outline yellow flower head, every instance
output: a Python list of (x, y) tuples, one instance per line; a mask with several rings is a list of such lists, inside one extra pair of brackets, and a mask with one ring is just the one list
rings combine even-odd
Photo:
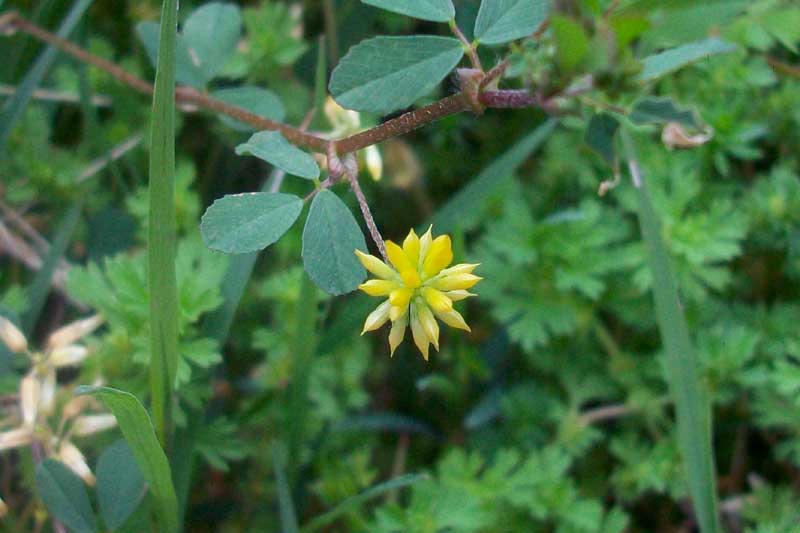
[(471, 331), (461, 315), (453, 307), (453, 303), (475, 295), (467, 291), (483, 278), (471, 273), (479, 264), (460, 264), (450, 267), (453, 257), (451, 238), (444, 234), (433, 239), (430, 227), (421, 238), (412, 229), (401, 246), (386, 240), (386, 250), (391, 266), (376, 257), (356, 250), (356, 254), (366, 269), (377, 277), (360, 285), (359, 289), (372, 296), (387, 297), (367, 318), (362, 333), (378, 329), (388, 321), (392, 322), (389, 340), (391, 355), (404, 338), (406, 328), (410, 325), (414, 341), (424, 358), (428, 360), (430, 343), (438, 350), (439, 330), (437, 318), (451, 327)]

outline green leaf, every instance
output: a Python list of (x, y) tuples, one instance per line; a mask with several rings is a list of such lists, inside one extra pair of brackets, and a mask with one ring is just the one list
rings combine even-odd
[[(196, 65), (181, 35), (177, 35), (176, 39), (175, 58), (175, 77), (179, 83), (199, 88), (203, 87), (208, 80), (202, 70)], [(157, 22), (148, 21), (139, 23), (136, 27), (136, 32), (145, 49), (145, 51), (153, 66), (157, 68), (160, 37), (160, 28)]]
[(420, 19), (438, 22), (447, 22), (455, 17), (455, 9), (451, 0), (362, 0), (363, 3), (384, 9), (393, 12)]
[(319, 168), (312, 156), (288, 142), (279, 131), (262, 131), (252, 135), (248, 141), (236, 147), (236, 155), (251, 155), (259, 158), (292, 175), (312, 180), (317, 179), (320, 174)]
[(96, 522), (86, 489), (82, 480), (65, 465), (55, 459), (46, 459), (36, 467), (35, 475), (37, 487), (43, 502), (52, 515), (73, 531), (80, 533), (96, 531)]
[(356, 249), (367, 251), (363, 234), (352, 214), (345, 204), (331, 191), (323, 188), (314, 198), (303, 233), (303, 242), (302, 255), (305, 269), (311, 278), (320, 288), (333, 295), (343, 294), (354, 290), (366, 277), (366, 272), (354, 253)]
[(415, 484), (420, 481), (426, 480), (431, 478), (426, 474), (406, 474), (376, 485), (354, 496), (348, 498), (339, 504), (333, 509), (315, 518), (300, 530), (304, 533), (309, 533), (321, 529), (335, 521), (339, 517), (349, 512), (358, 508), (365, 503), (381, 496), (386, 493)]
[(341, 60), (332, 74), (329, 86), (332, 95), (344, 108), (385, 114), (409, 106), (428, 93), (452, 71), (463, 57), (464, 51), (461, 42), (453, 38), (433, 36), (408, 36), (404, 37), (378, 37), (364, 41), (351, 48)]
[(676, 410), (678, 440), (695, 512), (702, 532), (713, 533), (720, 531), (718, 517), (710, 400), (708, 388), (701, 379), (698, 364), (666, 246), (662, 239), (661, 223), (653, 205), (646, 181), (639, 171), (635, 156), (633, 141), (623, 129), (623, 138), (635, 187), (637, 192), (639, 222), (652, 273), (656, 315), (665, 351), (665, 375)]
[[(211, 93), (213, 97), (228, 104), (242, 108), (252, 113), (271, 120), (279, 122), (283, 121), (285, 117), (285, 109), (279, 97), (272, 92), (268, 90), (252, 86), (244, 86), (218, 90)], [(218, 114), (220, 120), (229, 127), (239, 131), (253, 131), (254, 127), (222, 114)]]
[(548, 17), (551, 7), (551, 0), (483, 0), (475, 24), (475, 38), (483, 44), (500, 44), (525, 37), (534, 33)]
[(213, 2), (201, 6), (190, 15), (183, 25), (183, 40), (193, 57), (197, 58), (198, 68), (203, 72), (206, 79), (210, 80), (224, 68), (226, 63), (234, 53), (240, 39), (242, 22), (241, 15), (238, 7), (232, 4)]
[(643, 70), (638, 77), (639, 81), (645, 82), (654, 80), (676, 70), (698, 61), (714, 55), (731, 52), (737, 49), (735, 45), (716, 38), (709, 38), (704, 40), (686, 44), (643, 58)]
[(227, 253), (246, 253), (261, 250), (275, 242), (293, 225), (303, 208), (303, 200), (295, 195), (279, 193), (258, 192), (232, 195), (228, 195), (214, 202), (204, 214), (201, 224), (201, 232), (206, 245), (211, 249)]
[(583, 27), (580, 23), (570, 18), (563, 16), (553, 16), (550, 23), (557, 49), (557, 59), (561, 68), (565, 70), (573, 70), (582, 62), (589, 52), (589, 40)]
[(619, 121), (614, 117), (607, 113), (599, 113), (592, 116), (586, 130), (585, 137), (586, 143), (603, 157), (610, 166), (615, 166), (617, 159), (614, 144), (614, 139), (619, 128)]
[(638, 101), (634, 106), (629, 116), (630, 120), (635, 124), (639, 125), (652, 124), (664, 124), (668, 122), (678, 122), (686, 126), (694, 128), (700, 128), (701, 126), (695, 114), (692, 110), (688, 110), (680, 109), (670, 97), (648, 97)]
[(114, 530), (122, 526), (130, 515), (134, 512), (141, 502), (146, 492), (145, 481), (128, 444), (124, 439), (120, 439), (105, 450), (100, 457), (96, 468), (98, 501), (102, 518), (108, 528)]
[(279, 514), (282, 533), (298, 533), (298, 528), (297, 516), (292, 497), (292, 492), (286, 472), (286, 447), (281, 441), (277, 441), (272, 448), (273, 468), (276, 484), (279, 508)]
[(177, 531), (178, 525), (177, 502), (172, 481), (169, 462), (160, 445), (147, 412), (137, 398), (130, 393), (107, 387), (99, 387), (81, 386), (76, 389), (75, 394), (80, 395), (88, 394), (99, 398), (114, 415), (122, 433), (125, 438), (156, 503), (161, 531), (168, 533)]
[(176, 245), (175, 164), (175, 57), (177, 27), (177, 0), (164, 0), (162, 8), (158, 57), (152, 107), (149, 173), (149, 211), (147, 248), (151, 362), (150, 367), (151, 398), (156, 427), (162, 443), (166, 442), (170, 432), (172, 408), (172, 397), (178, 365), (178, 303), (175, 259)]

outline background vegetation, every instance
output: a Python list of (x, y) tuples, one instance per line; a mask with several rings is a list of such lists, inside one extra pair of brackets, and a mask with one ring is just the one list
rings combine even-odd
[[(640, 202), (611, 136), (586, 134), (597, 111), (622, 121), (645, 176), (693, 343), (702, 390), (710, 396), (721, 527), (731, 531), (800, 532), (800, 80), (800, 9), (791, 1), (555, 1), (555, 17), (541, 37), (478, 50), (486, 66), (511, 57), (502, 87), (544, 87), (554, 94), (590, 73), (600, 86), (571, 100), (554, 117), (535, 108), (457, 114), (379, 146), (384, 177), (360, 180), (383, 236), (398, 241), (414, 226), (452, 235), (458, 262), (479, 262), (482, 281), (464, 311), (473, 333), (444, 333), (441, 348), (426, 364), (408, 340), (390, 360), (385, 335), (358, 335), (375, 302), (361, 293), (333, 298), (311, 284), (303, 272), (300, 224), (260, 256), (227, 256), (208, 250), (199, 236), (200, 215), (223, 194), (257, 190), (277, 177), (262, 160), (237, 156), (234, 149), (252, 134), (242, 124), (187, 105), (178, 112), (175, 184), (178, 355), (173, 440), (167, 448), (181, 521), (189, 531), (548, 531), (570, 532), (691, 531), (698, 527), (675, 423), (674, 392), (691, 380), (676, 370), (660, 332), (651, 291), (662, 286), (639, 228)], [(8, 508), (0, 526), (12, 532), (48, 527), (66, 504), (85, 527), (141, 531), (166, 498), (147, 472), (140, 472), (118, 429), (82, 434), (69, 410), (75, 385), (103, 384), (126, 391), (150, 405), (150, 302), (147, 289), (148, 165), (151, 101), (102, 71), (58, 54), (42, 66), (43, 44), (22, 31), (1, 40), (4, 101), (0, 129), (0, 311), (26, 334), (31, 357), (0, 346), (0, 432), (13, 430), (19, 420), (20, 380), (34, 369), (44, 375), (51, 332), (63, 325), (99, 312), (105, 324), (80, 340), (91, 352), (79, 365), (58, 369), (56, 405), (40, 432), (47, 454), (71, 466), (64, 442), (73, 442), (97, 479), (67, 491), (72, 476), (27, 446), (0, 454), (0, 497)], [(242, 27), (233, 52), (209, 72), (176, 72), (180, 84), (196, 74), (211, 92), (247, 85), (270, 90), (268, 117), (298, 125), (315, 105), (315, 80), (321, 49), (330, 69), (351, 46), (374, 35), (449, 34), (447, 26), (388, 13), (354, 0), (289, 2), (240, 1)], [(153, 79), (156, 48), (146, 36), (160, 16), (160, 1), (74, 2), (5, 0), (2, 9), (15, 9), (47, 29), (75, 20), (69, 40), (145, 79)], [(660, 119), (622, 118), (646, 96), (667, 96), (709, 140), (685, 150), (666, 148)], [(638, 58), (713, 36), (736, 48), (642, 84)], [(480, 1), (454, 0), (459, 27), (471, 30)], [(304, 196), (313, 189), (307, 181), (287, 177), (281, 190)], [(89, 492), (86, 501), (53, 502), (51, 486), (60, 494)], [(457, 91), (454, 75), (422, 103)], [(318, 112), (310, 129), (328, 132), (336, 126)], [(357, 213), (357, 201), (343, 184), (333, 189)], [(618, 185), (598, 195), (600, 183), (614, 179), (615, 168), (623, 175)], [(360, 127), (377, 124), (386, 117), (363, 112)], [(183, 1), (180, 22), (203, 2)], [(46, 90), (21, 103), (19, 94), (36, 86)], [(87, 402), (84, 415), (108, 412)], [(109, 497), (108, 486), (131, 492)]]

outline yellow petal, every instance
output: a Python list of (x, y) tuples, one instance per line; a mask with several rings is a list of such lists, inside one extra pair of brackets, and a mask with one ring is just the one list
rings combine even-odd
[(436, 311), (441, 312), (445, 312), (451, 310), (453, 306), (452, 300), (447, 295), (436, 289), (430, 287), (426, 287), (421, 290), (421, 293), (428, 305)]
[(362, 291), (371, 296), (387, 296), (394, 290), (398, 288), (398, 284), (394, 281), (378, 279), (373, 279), (361, 284), (358, 288)]
[(382, 279), (394, 279), (397, 273), (389, 266), (380, 259), (374, 256), (365, 253), (360, 250), (354, 250), (357, 256), (362, 264), (369, 272)]
[(412, 228), (405, 239), (402, 247), (406, 255), (414, 266), (418, 265), (420, 249), (420, 240)]
[(406, 316), (409, 308), (409, 303), (407, 302), (402, 306), (392, 306), (390, 310), (390, 321), (394, 322)]
[(402, 272), (410, 270), (416, 270), (416, 265), (413, 265), (401, 247), (392, 241), (388, 240), (385, 243), (388, 257), (390, 261), (394, 266), (398, 272)]
[(391, 304), (389, 300), (387, 300), (382, 303), (372, 312), (367, 317), (362, 331), (362, 335), (367, 332), (375, 330), (381, 327), (386, 322), (389, 320), (389, 315)]
[(454, 328), (461, 329), (469, 332), (471, 330), (460, 313), (454, 309), (447, 312), (441, 313), (435, 313), (437, 317), (441, 320), (446, 324)]
[(466, 290), (455, 290), (444, 293), (452, 302), (456, 302), (472, 297), (477, 296), (477, 295)]
[(9, 320), (3, 317), (0, 317), (0, 338), (12, 353), (21, 353), (27, 351), (27, 341), (23, 333)]
[(421, 285), (422, 281), (416, 269), (409, 269), (401, 272), (401, 278), (404, 284), (408, 287), (413, 288), (417, 288)]
[(365, 160), (367, 168), (371, 176), (374, 181), (380, 181), (383, 173), (383, 161), (379, 150), (376, 145), (371, 145), (365, 149)]
[(432, 224), (426, 232), (420, 239), (420, 253), (419, 257), (418, 266), (421, 269), (423, 261), (427, 255), (433, 240), (432, 235)]
[(438, 352), (439, 346), (439, 327), (433, 314), (427, 305), (422, 304), (418, 306), (418, 318), (426, 335)]
[(451, 238), (447, 235), (441, 235), (432, 242), (423, 263), (423, 273), (426, 277), (430, 277), (438, 273), (452, 262), (453, 256)]
[(405, 315), (393, 322), (389, 335), (390, 353), (392, 357), (397, 347), (402, 343), (408, 323), (407, 315)]
[(462, 263), (449, 268), (445, 269), (441, 271), (441, 275), (448, 276), (446, 275), (467, 274), (471, 274), (481, 263), (472, 264)]
[(392, 306), (398, 307), (402, 308), (407, 306), (414, 292), (412, 288), (400, 288), (393, 291), (389, 296), (389, 300)]
[(469, 289), (484, 278), (471, 274), (455, 274), (457, 275), (447, 276), (435, 281), (432, 285), (436, 288), (443, 291), (462, 290)]
[(412, 335), (415, 344), (422, 354), (424, 359), (427, 361), (429, 357), (429, 344), (430, 342), (418, 317), (416, 312), (412, 307), (410, 325), (411, 325)]

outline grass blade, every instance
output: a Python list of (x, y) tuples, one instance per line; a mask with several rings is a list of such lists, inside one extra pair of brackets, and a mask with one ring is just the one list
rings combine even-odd
[(407, 474), (376, 485), (360, 493), (345, 500), (339, 504), (333, 509), (315, 518), (300, 530), (304, 533), (309, 533), (325, 527), (347, 512), (357, 508), (367, 502), (393, 490), (408, 486), (429, 478), (427, 474)]
[(177, 28), (177, 0), (164, 0), (161, 17), (161, 32), (153, 103), (151, 128), (149, 196), (150, 202), (148, 237), (148, 282), (150, 298), (150, 337), (151, 359), (150, 370), (151, 398), (156, 430), (163, 446), (167, 443), (170, 430), (172, 395), (178, 358), (178, 307), (175, 265), (176, 241), (176, 217), (174, 197), (175, 148), (175, 47)]
[(623, 138), (628, 157), (629, 168), (637, 191), (640, 227), (644, 239), (653, 276), (653, 288), (657, 319), (666, 355), (666, 377), (676, 410), (678, 438), (695, 512), (702, 532), (713, 533), (720, 531), (718, 517), (710, 403), (708, 390), (700, 378), (686, 319), (680, 304), (678, 291), (669, 261), (669, 257), (661, 237), (660, 222), (652, 204), (645, 180), (639, 169), (632, 138), (623, 130)]
[[(55, 46), (49, 45), (39, 56), (18, 87), (15, 93), (4, 105), (0, 114), (0, 149), (4, 148), (7, 139), (16, 122), (20, 117), (31, 97), (54, 62), (58, 51)], [(65, 39), (70, 35), (93, 0), (76, 0), (58, 30), (57, 35)]]
[(84, 202), (85, 194), (79, 194), (66, 213), (59, 222), (58, 229), (47, 253), (43, 260), (41, 267), (34, 277), (28, 289), (27, 300), (28, 305), (23, 321), (23, 327), (27, 335), (31, 334), (44, 306), (51, 289), (52, 278), (60, 260), (66, 251), (79, 221)]
[(286, 473), (286, 451), (285, 447), (281, 441), (276, 441), (273, 446), (272, 450), (274, 474), (277, 487), (281, 525), (281, 529), (282, 533), (298, 533), (298, 524), (296, 514), (292, 500), (291, 490)]

